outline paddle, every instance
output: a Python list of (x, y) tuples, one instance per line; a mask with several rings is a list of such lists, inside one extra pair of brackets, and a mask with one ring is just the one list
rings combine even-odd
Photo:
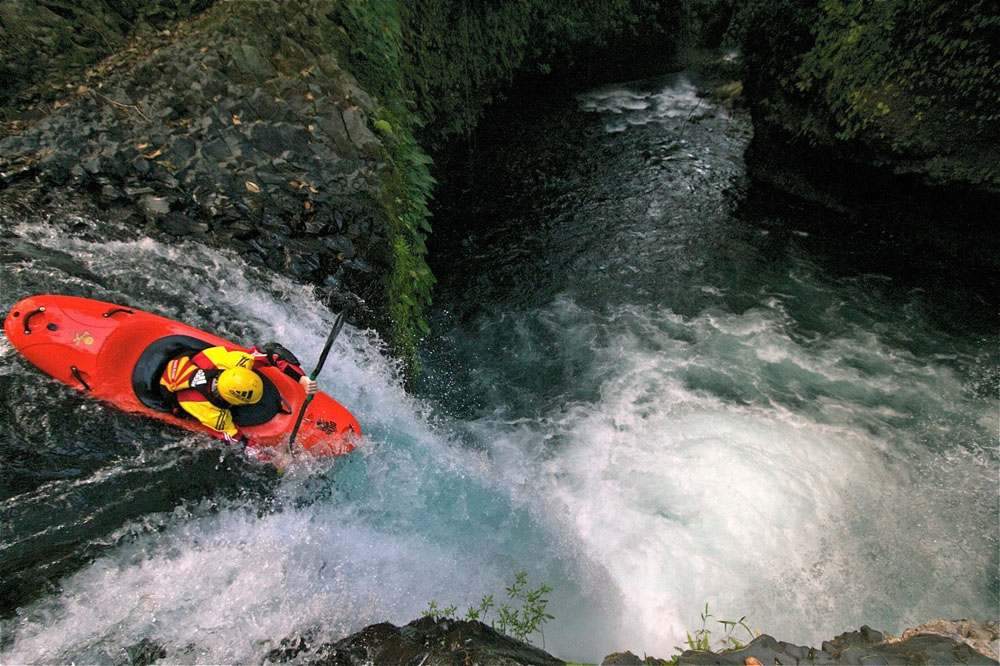
[[(336, 319), (315, 368), (309, 378), (315, 381), (325, 362), (334, 341), (343, 327), (346, 311), (342, 311)], [(307, 396), (300, 410), (289, 440), (288, 447), (290, 454), (293, 450), (293, 445), (304, 416), (306, 410), (313, 397), (312, 393)]]

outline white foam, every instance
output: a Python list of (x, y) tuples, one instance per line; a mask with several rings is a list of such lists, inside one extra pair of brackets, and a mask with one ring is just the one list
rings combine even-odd
[[(868, 623), (899, 632), (907, 623), (961, 609), (963, 598), (967, 607), (988, 607), (989, 591), (971, 576), (956, 583), (950, 571), (988, 570), (992, 557), (976, 535), (990, 532), (988, 513), (977, 517), (971, 498), (987, 496), (996, 476), (997, 458), (967, 453), (947, 460), (892, 424), (906, 411), (921, 409), (936, 413), (970, 409), (960, 399), (928, 395), (926, 386), (961, 394), (960, 382), (944, 368), (931, 368), (864, 335), (810, 346), (795, 342), (784, 330), (787, 322), (779, 307), (736, 315), (709, 312), (694, 318), (632, 307), (613, 314), (616, 333), (596, 349), (598, 360), (579, 381), (598, 383), (600, 400), (565, 406), (533, 422), (484, 419), (477, 429), (492, 443), (499, 468), (512, 483), (543, 490), (548, 511), (564, 516), (587, 552), (607, 569), (622, 595), (630, 620), (608, 644), (668, 656), (689, 630), (701, 626), (698, 614), (707, 602), (716, 617), (735, 620), (746, 614), (758, 627), (778, 627), (783, 639), (815, 645), (836, 633)], [(702, 375), (717, 379), (724, 394), (727, 386), (758, 386), (742, 405), (687, 382)], [(892, 359), (891, 376), (859, 372), (844, 358)], [(802, 394), (827, 393), (795, 409), (777, 400), (786, 382)], [(596, 323), (583, 312), (577, 322), (564, 321), (577, 337)], [(927, 534), (940, 535), (941, 547), (929, 542)], [(553, 306), (564, 314), (573, 310), (562, 302)], [(926, 579), (907, 579), (914, 571), (923, 571)], [(940, 506), (942, 487), (952, 499)], [(901, 379), (914, 387), (900, 392)], [(803, 398), (789, 394), (791, 405)]]
[(716, 105), (699, 97), (697, 89), (689, 79), (683, 76), (672, 77), (656, 91), (643, 87), (632, 88), (612, 87), (600, 89), (579, 95), (577, 99), (581, 110), (610, 116), (605, 128), (608, 133), (623, 132), (630, 126), (641, 126), (653, 123), (661, 123), (675, 119), (689, 119), (700, 109), (706, 111), (717, 110)]
[[(202, 505), (164, 517), (161, 532), (141, 531), (62, 583), (62, 591), (26, 608), (3, 628), (11, 640), (1, 655), (4, 663), (114, 661), (125, 647), (147, 637), (167, 648), (170, 662), (258, 662), (282, 637), (315, 630), (314, 646), (377, 621), (407, 622), (420, 614), (431, 600), (464, 608), (490, 593), (499, 597), (519, 569), (555, 588), (549, 610), (557, 618), (545, 629), (547, 647), (560, 657), (591, 661), (620, 648), (668, 657), (698, 621), (706, 601), (716, 616), (732, 620), (746, 614), (754, 626), (811, 645), (863, 623), (898, 632), (904, 624), (989, 606), (981, 574), (995, 565), (996, 505), (983, 506), (983, 496), (995, 499), (996, 441), (977, 449), (962, 445), (996, 422), (995, 407), (968, 395), (947, 366), (917, 358), (861, 330), (816, 340), (794, 337), (779, 294), (762, 307), (737, 314), (710, 310), (688, 317), (664, 308), (629, 306), (595, 314), (563, 296), (536, 312), (501, 314), (503, 326), (532, 343), (518, 348), (524, 362), (544, 364), (553, 350), (532, 337), (539, 327), (555, 341), (591, 397), (549, 401), (527, 416), (499, 404), (490, 416), (456, 423), (404, 392), (376, 334), (346, 326), (320, 378), (321, 386), (358, 415), (367, 436), (358, 450), (325, 469), (292, 466), (279, 488), (273, 510), (235, 503)], [(147, 241), (92, 243), (51, 233), (42, 224), (32, 228), (32, 242), (69, 252), (105, 276), (109, 296), (132, 294), (133, 264), (151, 265), (148, 290), (134, 292), (141, 308), (176, 308), (176, 317), (258, 341), (274, 337), (311, 364), (334, 318), (309, 289), (256, 272), (236, 256), (190, 244), (181, 249)], [(214, 266), (207, 276), (188, 268)], [(482, 375), (503, 382), (501, 370)]]

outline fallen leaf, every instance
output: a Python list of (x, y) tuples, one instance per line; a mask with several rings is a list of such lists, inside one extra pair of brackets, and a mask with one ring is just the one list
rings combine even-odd
[(311, 124), (307, 126), (307, 128), (311, 133), (314, 129), (314, 125), (311, 125)]
[(77, 87), (77, 93), (80, 94), (86, 93), (89, 89), (85, 86), (81, 85)]
[(255, 194), (261, 192), (261, 188), (255, 183), (251, 181), (246, 181), (245, 186), (248, 191)]
[(234, 114), (232, 117), (232, 121), (234, 125), (238, 125), (242, 124), (242, 122), (237, 115)]
[(148, 147), (149, 145), (148, 143), (144, 142), (143, 143), (137, 144), (136, 148), (140, 150), (142, 150)]
[(747, 656), (744, 660), (744, 666), (763, 666), (762, 662), (756, 658), (752, 656)]
[(302, 187), (302, 183), (299, 183), (301, 182), (294, 180), (290, 180), (289, 183), (292, 187), (296, 189), (300, 189)]
[(304, 203), (304, 207), (306, 211), (311, 210), (312, 207), (311, 202), (307, 201), (305, 202)]
[(141, 156), (147, 159), (153, 159), (163, 153), (163, 148), (161, 147), (156, 150), (152, 153), (145, 155)]
[(310, 192), (314, 194), (318, 193), (318, 189), (310, 185), (309, 188)]
[(311, 92), (307, 92), (306, 97), (306, 99), (310, 100), (314, 100), (314, 97)]

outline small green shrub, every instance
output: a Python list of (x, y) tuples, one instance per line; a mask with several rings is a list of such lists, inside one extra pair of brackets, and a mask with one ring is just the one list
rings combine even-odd
[[(478, 606), (469, 607), (463, 619), (488, 623), (497, 631), (523, 641), (528, 641), (530, 636), (536, 633), (541, 635), (544, 648), (544, 634), (541, 627), (549, 620), (554, 619), (546, 610), (548, 594), (553, 590), (545, 584), (533, 589), (528, 586), (527, 575), (524, 571), (516, 574), (514, 583), (505, 590), (512, 603), (503, 603), (498, 606), (491, 595), (484, 596)], [(437, 618), (445, 617), (454, 619), (458, 609), (454, 605), (441, 609), (435, 601), (431, 601), (423, 616)]]
[[(752, 640), (755, 636), (745, 622), (745, 615), (736, 621), (715, 619), (706, 603), (704, 610), (701, 614), (702, 626), (693, 633), (686, 632), (685, 647), (675, 646), (678, 654), (673, 656), (669, 663), (676, 664), (680, 654), (687, 650), (708, 651), (716, 652), (735, 649), (741, 649), (745, 645), (733, 635), (741, 628), (745, 630)], [(713, 633), (707, 624), (710, 619), (723, 626), (723, 633)]]

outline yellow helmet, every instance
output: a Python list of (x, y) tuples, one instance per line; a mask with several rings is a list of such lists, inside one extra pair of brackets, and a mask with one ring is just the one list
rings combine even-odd
[(264, 389), (262, 380), (256, 372), (242, 367), (236, 367), (222, 372), (218, 377), (217, 390), (220, 396), (227, 402), (234, 405), (243, 405), (256, 403), (261, 399)]

